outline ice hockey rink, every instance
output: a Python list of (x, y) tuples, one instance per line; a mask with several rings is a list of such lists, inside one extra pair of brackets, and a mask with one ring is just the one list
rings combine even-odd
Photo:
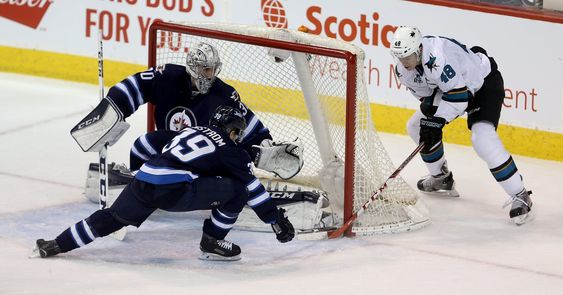
[[(563, 163), (514, 156), (527, 188), (533, 190), (535, 220), (520, 227), (509, 223), (508, 208), (502, 209), (506, 196), (471, 147), (446, 144), (449, 166), (454, 173), (461, 199), (450, 199), (422, 196), (431, 213), (432, 224), (420, 230), (401, 234), (326, 241), (293, 241), (287, 244), (278, 243), (273, 233), (231, 232), (228, 238), (241, 246), (243, 259), (235, 263), (198, 261), (202, 221), (207, 215), (203, 212), (168, 214), (158, 213), (137, 229), (130, 229), (126, 240), (121, 242), (110, 238), (98, 239), (86, 247), (48, 259), (29, 259), (28, 255), (37, 238), (54, 239), (60, 232), (97, 209), (97, 205), (87, 201), (82, 194), (88, 163), (97, 161), (97, 154), (82, 152), (69, 134), (70, 129), (98, 102), (97, 86), (12, 74), (0, 73), (1, 104), (0, 129), (0, 184), (2, 188), (0, 203), (0, 294), (333, 294), (505, 294), (563, 294), (563, 195), (561, 188), (563, 180)], [(140, 111), (129, 120), (133, 127), (118, 144), (109, 150), (110, 161), (127, 162), (129, 146), (145, 127), (144, 111)], [(407, 137), (381, 133), (381, 138), (395, 164), (399, 164), (416, 147)], [(412, 186), (426, 171), (420, 158), (415, 158), (401, 174)]]

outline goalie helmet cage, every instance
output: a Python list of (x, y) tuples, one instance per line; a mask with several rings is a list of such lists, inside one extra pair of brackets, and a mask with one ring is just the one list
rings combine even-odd
[[(379, 187), (393, 171), (394, 167), (377, 134), (371, 116), (371, 109), (364, 78), (364, 53), (360, 48), (342, 41), (291, 30), (242, 25), (210, 23), (175, 23), (156, 21), (151, 26), (149, 32), (149, 67), (156, 67), (171, 63), (184, 65), (188, 50), (200, 42), (207, 42), (217, 48), (222, 62), (222, 70), (218, 77), (236, 89), (244, 103), (251, 108), (269, 130), (275, 140), (302, 139), (305, 147), (304, 154), (305, 163), (301, 172), (290, 181), (297, 184), (326, 191), (331, 201), (341, 213), (341, 218), (347, 220)], [(402, 178), (398, 177), (390, 182), (384, 192), (353, 225), (346, 236), (401, 232), (423, 227), (430, 222), (428, 211), (415, 192)], [(149, 104), (148, 131), (154, 130), (153, 109)], [(273, 176), (256, 172), (259, 178), (269, 178)]]

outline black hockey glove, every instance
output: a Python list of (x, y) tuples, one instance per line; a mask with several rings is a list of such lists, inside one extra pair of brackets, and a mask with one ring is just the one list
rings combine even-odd
[(442, 140), (442, 129), (446, 123), (446, 121), (444, 118), (436, 117), (430, 117), (428, 118), (421, 118), (420, 123), (420, 138), (419, 143), (424, 143), (425, 147), (423, 148), (422, 152), (428, 152), (437, 144)]
[(273, 230), (276, 235), (276, 237), (281, 243), (285, 243), (291, 241), (295, 235), (295, 231), (293, 226), (287, 217), (287, 215), (284, 209), (280, 208), (277, 213), (277, 218), (276, 223), (271, 225)]
[(424, 97), (420, 99), (421, 103), (420, 105), (420, 109), (423, 114), (428, 117), (433, 116), (436, 112), (438, 107), (433, 105), (434, 99), (434, 98), (436, 91), (435, 91), (433, 95), (426, 97)]

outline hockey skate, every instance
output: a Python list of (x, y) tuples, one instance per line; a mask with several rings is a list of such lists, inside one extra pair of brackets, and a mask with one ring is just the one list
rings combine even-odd
[(533, 191), (528, 191), (524, 189), (519, 193), (510, 197), (510, 198), (503, 207), (503, 208), (511, 204), (512, 204), (511, 210), (509, 211), (509, 215), (512, 221), (517, 225), (521, 225), (531, 220), (532, 218), (532, 214), (531, 209), (532, 205), (532, 201), (530, 197)]
[[(132, 181), (134, 177), (125, 164), (118, 164), (111, 162), (113, 163), (108, 164), (109, 194), (115, 197), (119, 195), (126, 185)], [(94, 203), (99, 203), (99, 163), (90, 163), (88, 171), (84, 194), (87, 199)]]
[(35, 246), (32, 250), (31, 254), (28, 256), (31, 258), (39, 258), (37, 257), (45, 258), (59, 254), (61, 251), (58, 244), (57, 244), (56, 240), (50, 240), (46, 241), (43, 239), (38, 239)]
[(199, 259), (203, 260), (224, 261), (234, 261), (242, 259), (240, 256), (241, 250), (239, 246), (229, 241), (225, 240), (218, 240), (210, 236), (203, 232), (202, 238), (200, 244), (200, 249), (202, 253)]
[(445, 162), (441, 169), (442, 173), (435, 175), (429, 175), (421, 179), (417, 182), (417, 186), (420, 191), (430, 194), (442, 196), (455, 197), (459, 197), (459, 193), (455, 189), (455, 182), (453, 178), (453, 173), (448, 170), (446, 163)]

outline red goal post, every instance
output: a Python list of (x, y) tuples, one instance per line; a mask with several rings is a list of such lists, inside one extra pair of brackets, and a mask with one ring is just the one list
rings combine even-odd
[[(343, 162), (343, 166), (333, 169), (331, 177), (343, 177), (343, 190), (331, 192), (333, 199), (343, 198), (343, 212), (342, 217), (345, 221), (352, 216), (356, 207), (364, 201), (373, 190), (378, 186), (377, 182), (384, 179), (386, 171), (378, 171), (377, 176), (372, 176), (371, 170), (376, 170), (382, 165), (364, 165), (367, 161), (357, 155), (357, 149), (364, 152), (384, 153), (382, 162), (385, 170), (392, 171), (392, 164), (373, 129), (369, 108), (363, 80), (363, 65), (364, 55), (362, 50), (350, 44), (340, 41), (297, 32), (286, 33), (279, 29), (261, 28), (220, 24), (185, 24), (156, 21), (149, 28), (149, 50), (148, 63), (149, 67), (155, 67), (163, 63), (186, 63), (182, 59), (193, 44), (191, 38), (219, 43), (219, 53), (223, 63), (223, 71), (238, 67), (252, 66), (225, 61), (224, 57), (232, 54), (226, 46), (223, 50), (222, 44), (238, 44), (244, 48), (273, 48), (290, 52), (295, 66), (281, 79), (272, 78), (274, 85), (267, 80), (255, 83), (256, 77), (249, 78), (254, 86), (261, 85), (260, 95), (272, 89), (292, 88), (292, 97), (297, 89), (305, 103), (309, 118), (300, 116), (312, 122), (307, 130), (312, 130), (306, 139), (314, 137), (311, 144), (307, 145), (305, 152), (321, 154), (313, 159), (306, 159), (306, 164), (315, 165), (308, 170), (320, 173), (328, 162)], [(419, 220), (396, 221), (394, 217), (385, 216), (381, 218), (383, 225), (371, 226), (375, 221), (365, 222), (356, 229), (363, 234), (404, 231), (426, 225), (429, 220), (426, 212), (405, 213), (408, 220), (414, 215)], [(345, 76), (343, 85), (335, 86), (322, 84), (323, 77), (308, 77), (311, 73), (310, 60), (312, 56), (332, 59), (345, 64)], [(391, 189), (390, 194), (383, 199), (387, 203), (376, 209), (374, 214), (385, 215), (385, 206), (391, 207), (390, 203), (402, 207), (416, 205), (418, 211), (425, 211), (425, 207), (419, 202), (417, 195), (400, 179), (399, 189)], [(281, 129), (293, 129), (292, 125), (285, 125), (288, 120), (283, 118), (265, 125), (274, 132), (279, 124)], [(370, 145), (362, 138), (373, 133), (376, 138), (376, 149), (358, 148), (359, 145)], [(342, 109), (329, 107), (315, 100), (337, 100), (344, 105)], [(298, 87), (279, 85), (279, 80), (283, 80), (290, 76), (299, 81)], [(322, 185), (323, 181), (305, 177), (306, 184), (327, 191)], [(153, 106), (149, 105), (147, 130), (154, 131)], [(244, 100), (257, 95), (245, 95), (235, 86), (245, 103), (254, 110), (253, 104)], [(327, 94), (318, 94), (333, 86), (342, 88)], [(282, 108), (283, 106), (266, 106), (264, 111), (269, 114), (271, 110)], [(335, 113), (343, 113), (341, 122), (332, 118)], [(287, 109), (282, 112), (291, 117), (300, 117)], [(403, 197), (392, 196), (394, 190), (409, 196)], [(257, 62), (257, 68), (265, 65), (267, 61)], [(242, 54), (243, 49), (236, 48), (231, 51)], [(358, 123), (357, 113), (362, 115), (362, 124)], [(358, 96), (363, 98), (362, 104), (358, 106)], [(281, 101), (280, 97), (263, 100)], [(236, 73), (226, 80), (236, 80)], [(290, 34), (295, 39), (287, 40), (286, 34)], [(241, 70), (239, 75), (247, 75), (246, 70)], [(392, 216), (398, 208), (391, 208)], [(365, 228), (371, 229), (364, 233)], [(247, 62), (252, 62), (252, 56)], [(358, 89), (362, 92), (359, 96)]]

